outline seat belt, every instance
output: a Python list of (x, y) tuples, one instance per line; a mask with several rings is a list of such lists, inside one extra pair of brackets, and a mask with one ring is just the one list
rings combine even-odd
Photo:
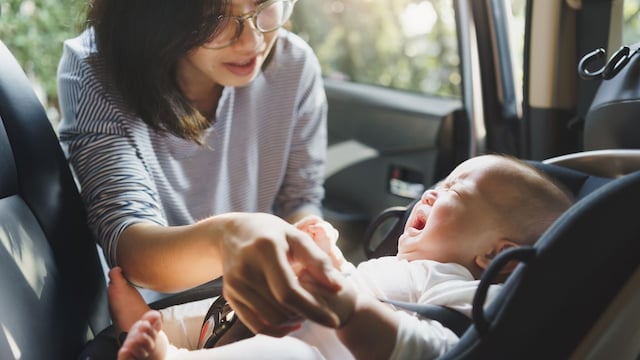
[(461, 337), (472, 323), (471, 319), (460, 312), (451, 308), (445, 306), (429, 304), (420, 304), (384, 299), (380, 299), (380, 301), (393, 305), (400, 308), (414, 312), (424, 318), (438, 321), (453, 332), (459, 337)]

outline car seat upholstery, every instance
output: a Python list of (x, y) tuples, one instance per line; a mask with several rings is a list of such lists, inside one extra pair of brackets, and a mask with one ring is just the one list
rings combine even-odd
[(85, 344), (91, 337), (110, 323), (107, 305), (105, 280), (94, 241), (87, 225), (83, 206), (70, 171), (53, 129), (26, 76), (6, 46), (0, 41), (0, 220), (0, 310), (0, 359), (75, 359)]

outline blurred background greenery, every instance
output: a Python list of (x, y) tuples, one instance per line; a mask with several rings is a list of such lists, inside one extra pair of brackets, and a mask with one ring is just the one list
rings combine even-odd
[(57, 99), (56, 72), (58, 62), (62, 52), (62, 42), (78, 33), (84, 19), (86, 0), (1, 0), (0, 33), (0, 38), (14, 54), (31, 80), (41, 101), (45, 106), (50, 119), (55, 122), (59, 117)]
[(293, 17), (293, 30), (307, 40), (313, 47), (321, 62), (325, 76), (442, 96), (460, 96), (459, 60), (456, 35), (455, 18), (452, 0), (418, 0), (368, 1), (304, 0), (298, 2)]
[[(292, 18), (292, 29), (310, 43), (318, 55), (325, 76), (345, 80), (423, 93), (432, 96), (459, 97), (461, 92), (453, 0), (299, 0)], [(82, 28), (88, 0), (0, 0), (2, 15), (0, 19), (0, 38), (12, 51), (31, 80), (52, 121), (56, 123), (59, 117), (57, 100), (56, 71), (62, 48), (62, 40), (75, 36)], [(623, 44), (640, 43), (640, 0), (624, 0)], [(524, 15), (526, 0), (509, 0), (505, 2), (511, 11), (511, 39), (516, 57), (521, 56), (524, 30)], [(521, 60), (516, 58), (516, 69)]]

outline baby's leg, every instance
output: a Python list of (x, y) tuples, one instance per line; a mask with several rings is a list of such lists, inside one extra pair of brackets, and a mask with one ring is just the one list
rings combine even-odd
[(140, 320), (135, 322), (130, 328), (126, 338), (118, 353), (118, 360), (132, 360), (139, 359), (160, 360), (165, 359), (168, 346), (168, 340), (162, 329), (162, 322), (160, 313), (158, 311), (150, 310), (143, 315)]
[(162, 329), (162, 320), (159, 312), (152, 310), (143, 315), (140, 321), (135, 322), (131, 328), (118, 354), (118, 360), (130, 360), (141, 359), (160, 360), (164, 359), (171, 360), (247, 359), (309, 360), (320, 360), (324, 359), (321, 353), (316, 348), (305, 343), (298, 339), (288, 336), (278, 338), (261, 335), (222, 346), (208, 349), (194, 350), (179, 349), (169, 344), (168, 340)]
[(115, 267), (109, 273), (110, 282), (108, 287), (109, 307), (114, 324), (118, 331), (118, 333), (122, 331), (129, 331), (132, 325), (142, 317), (150, 309), (138, 291), (132, 286), (131, 286), (123, 276), (120, 267)]
[(255, 336), (223, 346), (189, 352), (189, 355), (181, 353), (179, 359), (183, 360), (210, 359), (253, 359), (304, 360), (315, 360), (324, 359), (321, 353), (315, 347), (311, 346), (296, 338), (288, 336), (277, 338), (259, 334)]

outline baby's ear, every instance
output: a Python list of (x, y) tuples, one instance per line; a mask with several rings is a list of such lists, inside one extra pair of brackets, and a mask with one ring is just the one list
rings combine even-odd
[[(475, 261), (476, 265), (484, 271), (488, 266), (491, 261), (500, 253), (510, 248), (517, 247), (518, 244), (508, 239), (504, 238), (503, 239), (499, 239), (491, 250), (491, 251), (483, 255), (476, 256)], [(519, 262), (516, 261), (510, 261), (500, 270), (500, 274), (508, 274), (512, 272)]]

